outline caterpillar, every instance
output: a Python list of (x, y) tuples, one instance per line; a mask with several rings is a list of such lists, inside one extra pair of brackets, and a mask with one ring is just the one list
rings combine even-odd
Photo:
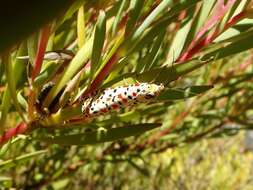
[(160, 94), (160, 92), (164, 89), (164, 85), (163, 84), (157, 85), (158, 84), (141, 83), (137, 83), (135, 84), (129, 85), (112, 88), (105, 89), (98, 97), (94, 98), (90, 98), (84, 101), (82, 105), (82, 111), (84, 119), (87, 118), (93, 118), (100, 115), (103, 115), (110, 112), (114, 110), (118, 110), (122, 108), (125, 108), (133, 106), (134, 104), (150, 102), (151, 101)]

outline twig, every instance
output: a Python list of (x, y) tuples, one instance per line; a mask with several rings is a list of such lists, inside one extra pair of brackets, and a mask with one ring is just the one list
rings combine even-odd
[(9, 140), (14, 137), (15, 137), (20, 134), (24, 134), (27, 131), (28, 127), (26, 123), (22, 122), (20, 122), (16, 127), (8, 129), (1, 137), (0, 135), (0, 146), (2, 145)]
[(41, 31), (39, 40), (37, 53), (35, 59), (34, 69), (32, 73), (32, 82), (40, 72), (43, 61), (44, 56), (46, 49), (48, 40), (50, 35), (50, 31), (51, 25), (47, 24), (44, 28), (43, 27)]

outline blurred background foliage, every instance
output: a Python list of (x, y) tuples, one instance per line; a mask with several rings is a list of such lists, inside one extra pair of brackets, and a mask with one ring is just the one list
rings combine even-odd
[[(0, 97), (1, 109), (0, 130), (2, 134), (0, 138), (0, 188), (33, 189), (191, 189), (253, 189), (252, 178), (253, 145), (252, 140), (252, 80), (253, 38), (252, 2), (248, 0), (116, 0), (107, 1), (101, 0), (91, 1), (79, 0), (72, 2), (54, 2), (42, 1), (38, 4), (21, 5), (19, 9), (12, 9), (13, 4), (9, 3), (3, 4), (0, 19), (1, 62), (0, 67)], [(75, 121), (81, 114), (81, 102), (78, 97), (91, 95), (94, 91), (136, 82), (163, 83), (166, 88), (154, 102), (123, 109), (98, 118), (88, 123)], [(12, 1), (17, 6), (23, 3)]]

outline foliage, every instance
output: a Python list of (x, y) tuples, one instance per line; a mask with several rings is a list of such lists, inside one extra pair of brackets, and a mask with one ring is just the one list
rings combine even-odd
[[(92, 187), (89, 180), (78, 179), (78, 172), (93, 171), (86, 177), (95, 181), (99, 176), (106, 175), (105, 171), (97, 171), (90, 168), (112, 167), (111, 163), (124, 163), (119, 171), (130, 165), (143, 175), (148, 176), (149, 157), (161, 155), (170, 148), (181, 153), (177, 148), (193, 143), (202, 139), (234, 136), (241, 130), (250, 130), (252, 126), (252, 56), (252, 2), (248, 0), (239, 1), (233, 0), (164, 0), (158, 1), (152, 0), (84, 1), (80, 0), (70, 4), (62, 2), (51, 7), (49, 12), (36, 13), (40, 5), (31, 5), (31, 16), (27, 16), (25, 9), (16, 13), (12, 11), (17, 23), (23, 19), (24, 26), (18, 25), (13, 38), (13, 26), (5, 22), (0, 22), (3, 32), (0, 37), (7, 39), (1, 41), (0, 88), (1, 113), (0, 128), (2, 134), (0, 138), (1, 150), (0, 170), (5, 171), (0, 181), (6, 186), (15, 186), (19, 188), (35, 188), (44, 187), (56, 189), (60, 186), (77, 187), (82, 184)], [(87, 99), (92, 101), (106, 89), (138, 83), (148, 83), (161, 84), (166, 87), (155, 100), (131, 107), (126, 106), (118, 112), (112, 112), (91, 120), (83, 120), (82, 105)], [(176, 171), (178, 184), (181, 173)], [(15, 180), (10, 180), (10, 175), (17, 176)], [(175, 168), (172, 158), (170, 167)], [(184, 189), (192, 189), (192, 187), (185, 185)], [(116, 174), (111, 174), (113, 181)], [(117, 187), (123, 187), (118, 182)], [(57, 180), (59, 185), (54, 185)]]

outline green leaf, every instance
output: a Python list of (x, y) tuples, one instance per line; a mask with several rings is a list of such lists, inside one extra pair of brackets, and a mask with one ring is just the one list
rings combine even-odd
[(45, 99), (44, 104), (43, 102), (43, 107), (48, 107), (53, 100), (60, 91), (67, 83), (79, 70), (82, 67), (86, 64), (91, 55), (92, 49), (93, 39), (93, 35), (83, 46), (77, 53), (68, 66), (65, 70), (63, 74), (60, 78), (56, 83), (54, 87), (51, 89), (49, 93)]
[(19, 91), (17, 94), (17, 98), (18, 102), (22, 107), (24, 110), (27, 110), (28, 106), (28, 104), (25, 98), (23, 97), (22, 92), (23, 91)]
[(51, 143), (59, 144), (64, 145), (81, 145), (94, 144), (107, 142), (114, 141), (132, 136), (139, 135), (147, 131), (151, 130), (160, 126), (160, 124), (155, 123), (149, 124), (151, 123), (148, 123), (144, 124), (140, 124), (131, 126), (115, 128), (110, 129), (106, 130), (99, 130), (94, 132), (90, 132), (81, 134), (69, 135), (61, 136), (57, 136), (50, 138), (44, 138), (41, 140)]
[(79, 48), (81, 48), (83, 45), (85, 41), (85, 17), (86, 19), (84, 12), (84, 8), (85, 7), (81, 6), (78, 11), (77, 16), (78, 14), (77, 19), (77, 39)]
[(7, 53), (6, 52), (3, 56), (3, 61), (6, 65), (6, 76), (8, 84), (8, 88), (10, 92), (10, 95), (13, 101), (13, 103), (16, 109), (24, 121), (26, 121), (26, 119), (22, 110), (18, 102), (16, 91), (16, 84), (21, 73), (19, 69), (18, 71), (17, 68), (19, 68), (16, 63), (13, 67), (13, 64), (11, 58), (11, 56)]
[(43, 154), (47, 152), (47, 150), (39, 150), (41, 151), (36, 151), (31, 153), (20, 156), (19, 156), (15, 158), (0, 162), (0, 169), (4, 169), (14, 167), (17, 165), (22, 163), (28, 161), (36, 156)]
[(170, 11), (169, 11), (158, 20), (160, 21), (158, 21), (152, 25), (148, 31), (143, 32), (143, 34), (133, 41), (129, 40), (128, 39), (124, 41), (123, 45), (127, 50), (126, 57), (117, 64), (112, 72), (109, 76), (106, 82), (106, 83), (111, 80), (118, 76), (118, 72), (122, 70), (127, 62), (128, 62), (128, 58), (135, 52), (142, 50), (145, 46), (154, 40), (162, 31), (166, 30), (167, 26), (173, 22), (177, 22), (178, 15), (182, 10), (187, 9), (193, 6), (198, 2), (201, 0), (188, 0), (176, 4), (176, 5), (172, 7)]
[[(1, 106), (1, 119), (0, 121), (1, 127), (5, 126), (6, 119), (8, 114), (9, 109), (11, 105), (11, 98), (10, 91), (8, 87), (8, 85), (6, 85), (6, 89), (3, 95)], [(3, 130), (2, 128), (1, 130)]]
[(2, 158), (7, 152), (10, 148), (11, 146), (11, 141), (6, 142), (8, 143), (3, 144), (0, 148), (0, 158)]
[(150, 82), (154, 81), (154, 82), (166, 84), (170, 82), (174, 81), (180, 77), (194, 70), (199, 68), (207, 63), (208, 63), (209, 60), (205, 61), (198, 60), (196, 59), (191, 60), (191, 61), (175, 65), (176, 66), (166, 67), (162, 67), (157, 69), (153, 69), (143, 73), (139, 75), (137, 75), (136, 79), (141, 82)]
[(128, 1), (126, 0), (121, 0), (121, 3), (116, 16), (112, 25), (112, 36), (113, 36), (115, 35), (118, 28), (118, 25), (122, 18), (122, 14), (126, 5)]
[(155, 40), (151, 49), (137, 65), (136, 71), (140, 72), (141, 71), (144, 69), (147, 70), (149, 70), (152, 66), (158, 54), (158, 53), (163, 41), (166, 34), (166, 32), (164, 29), (157, 37)]
[(201, 8), (197, 14), (194, 18), (192, 25), (186, 39), (186, 43), (184, 44), (188, 44), (192, 41), (199, 30), (204, 24), (206, 21), (213, 7), (216, 0), (204, 0), (201, 6)]
[(134, 33), (133, 36), (132, 36), (130, 41), (133, 42), (137, 40), (150, 25), (157, 17), (159, 15), (165, 10), (169, 7), (168, 6), (172, 4), (174, 2), (171, 0), (163, 0), (149, 15), (142, 23), (137, 29)]
[(81, 6), (85, 6), (86, 8), (86, 5), (90, 2), (86, 0), (77, 0), (73, 1), (73, 2), (66, 12), (64, 18), (61, 20), (60, 21), (58, 24), (59, 25), (61, 24), (66, 20), (73, 16), (73, 15)]
[(140, 82), (153, 82), (167, 84), (170, 82), (174, 81), (180, 77), (190, 72), (203, 66), (213, 59), (210, 58), (209, 60), (204, 60), (204, 61), (197, 59), (192, 59), (191, 61), (179, 64), (177, 64), (174, 66), (166, 67), (162, 67), (154, 69), (144, 72), (140, 74), (136, 72), (124, 74), (104, 84), (102, 88), (106, 88), (124, 79), (128, 78), (132, 78)]
[(216, 60), (230, 56), (247, 50), (253, 48), (253, 43), (251, 43), (251, 41), (253, 38), (253, 30), (246, 34), (248, 35), (240, 36), (237, 40), (236, 36), (234, 39), (236, 40), (234, 42), (224, 47), (222, 47), (203, 56), (202, 59), (208, 59), (212, 57), (216, 59)]
[(129, 18), (126, 25), (125, 33), (128, 35), (135, 29), (135, 25), (140, 15), (141, 11), (143, 7), (144, 1), (142, 0), (132, 0), (130, 4)]
[(50, 65), (42, 71), (35, 79), (33, 83), (33, 86), (37, 88), (37, 87), (41, 86), (47, 82), (48, 81), (52, 79), (55, 75), (57, 70), (59, 69), (60, 65), (60, 64), (54, 61), (50, 62), (52, 63), (47, 63)]
[(93, 46), (92, 50), (91, 61), (91, 69), (90, 74), (92, 78), (94, 74), (97, 69), (99, 64), (101, 60), (103, 47), (106, 33), (106, 16), (104, 11), (100, 11), (98, 18), (98, 19), (95, 30)]
[(128, 50), (128, 54), (139, 51), (139, 50), (143, 49), (144, 46), (154, 40), (155, 37), (159, 35), (162, 31), (166, 30), (166, 27), (176, 19), (176, 16), (173, 16), (165, 18), (154, 25), (150, 30), (145, 33), (139, 38), (131, 44), (129, 45), (130, 49)]
[(166, 64), (171, 63), (173, 63), (180, 55), (183, 49), (185, 43), (188, 36), (189, 31), (192, 23), (192, 21), (191, 19), (187, 19), (189, 20), (185, 22), (187, 23), (182, 23), (182, 24), (181, 28), (177, 31), (173, 39), (173, 41), (170, 47), (168, 58), (168, 61), (167, 59)]
[[(14, 102), (17, 107), (19, 107), (18, 102), (16, 95), (16, 87), (25, 69), (26, 65), (24, 60), (16, 59), (13, 64), (12, 64), (11, 60), (7, 60), (6, 58), (6, 62), (10, 61), (8, 65), (6, 63), (5, 66), (6, 71), (11, 72), (6, 75), (7, 76), (7, 80), (11, 83), (8, 85), (7, 83), (6, 88), (6, 89), (4, 93), (2, 102), (1, 107), (1, 121), (0, 119), (1, 126), (3, 126), (5, 122), (7, 115), (11, 105), (11, 98), (14, 98)], [(22, 43), (19, 48), (17, 52), (17, 57), (26, 55), (26, 47), (25, 43)], [(10, 85), (12, 85), (10, 91)], [(18, 110), (21, 111), (21, 110), (22, 109)]]
[(169, 89), (161, 93), (159, 97), (156, 99), (161, 100), (173, 100), (189, 98), (200, 94), (205, 92), (209, 90), (214, 87), (211, 85), (204, 85), (200, 86), (194, 86), (188, 87), (184, 89)]
[(253, 20), (251, 19), (243, 19), (243, 20), (239, 22), (239, 23), (232, 27), (235, 29), (239, 31), (240, 33), (245, 32), (251, 28), (253, 27)]
[(34, 59), (36, 55), (38, 40), (38, 33), (35, 33), (31, 35), (27, 40), (27, 47), (30, 64), (31, 63), (33, 64), (34, 63)]

